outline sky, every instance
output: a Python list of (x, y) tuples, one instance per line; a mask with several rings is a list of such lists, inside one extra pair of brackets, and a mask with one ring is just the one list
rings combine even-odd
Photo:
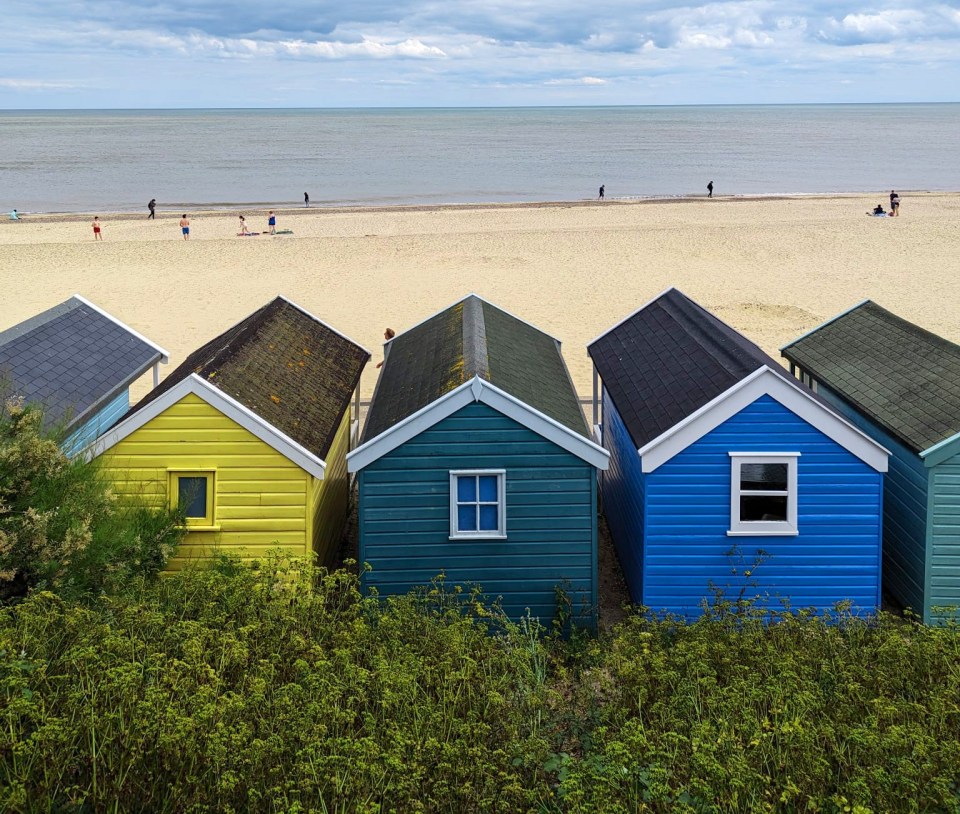
[(699, 4), (657, 0), (208, 0), (3, 0), (0, 42), (0, 109), (274, 107), (358, 107), (727, 104), (960, 101), (960, 1), (740, 0)]

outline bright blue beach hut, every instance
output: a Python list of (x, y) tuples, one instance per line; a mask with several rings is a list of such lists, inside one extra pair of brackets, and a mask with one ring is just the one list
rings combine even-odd
[(597, 469), (606, 468), (608, 454), (593, 441), (556, 339), (472, 294), (389, 341), (359, 448), (348, 454), (348, 469), (356, 473), (359, 493), (359, 559), (373, 568), (363, 576), (364, 586), (385, 595), (405, 593), (444, 572), (449, 584), (479, 584), (488, 598), (501, 597), (504, 610), (515, 619), (528, 610), (545, 621), (554, 618), (558, 585), (570, 591), (576, 608), (592, 620), (597, 603)]
[(129, 386), (152, 368), (154, 385), (159, 381), (159, 364), (168, 362), (169, 357), (166, 351), (81, 296), (75, 294), (69, 300), (0, 333), (0, 393), (4, 398), (17, 397), (43, 408), (46, 428), (57, 428), (66, 434), (62, 447), (70, 455), (82, 449), (111, 427), (130, 409)]
[(890, 471), (885, 482), (883, 576), (885, 589), (899, 602), (914, 609), (927, 623), (941, 621), (960, 605), (960, 347), (901, 318), (870, 301), (862, 302), (781, 349), (793, 371), (866, 433), (891, 450)]
[(610, 468), (601, 475), (602, 504), (632, 599), (653, 609), (692, 617), (719, 591), (728, 599), (755, 598), (762, 607), (812, 607), (822, 611), (844, 600), (861, 610), (874, 611), (879, 605), (882, 483), (888, 455), (884, 448), (841, 417), (753, 343), (675, 289), (669, 289), (597, 339), (588, 348), (595, 367), (594, 419), (599, 420), (603, 446), (610, 452)]

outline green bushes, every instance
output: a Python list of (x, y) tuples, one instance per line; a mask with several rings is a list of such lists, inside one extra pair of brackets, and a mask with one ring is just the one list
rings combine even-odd
[(41, 591), (0, 613), (0, 811), (258, 811), (817, 812), (960, 812), (960, 643), (954, 630), (924, 627), (893, 617), (825, 620), (799, 613), (766, 625), (747, 611), (687, 624), (635, 616), (601, 638), (543, 639), (535, 626), (510, 624), (494, 610), (442, 590), (382, 602), (360, 596), (357, 577), (274, 563), (255, 570), (224, 560), (212, 569), (187, 572), (123, 594), (80, 605)]
[(66, 458), (55, 438), (42, 432), (42, 414), (37, 410), (8, 400), (0, 411), (0, 601), (23, 595), (31, 587), (51, 588), (65, 595), (80, 596), (127, 585), (132, 578), (153, 576), (163, 567), (182, 534), (172, 513), (154, 511), (132, 505), (118, 505), (108, 484), (101, 479), (96, 463)]

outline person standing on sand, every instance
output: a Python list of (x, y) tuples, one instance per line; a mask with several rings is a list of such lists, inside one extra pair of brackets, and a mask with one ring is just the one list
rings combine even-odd
[(152, 198), (148, 204), (148, 211), (149, 209), (148, 219), (155, 219), (156, 199)]
[(598, 200), (602, 200), (604, 199), (605, 191), (605, 185), (602, 184), (599, 188), (599, 191)]
[(185, 213), (181, 217), (179, 224), (180, 225), (183, 237), (184, 240), (188, 240), (190, 231), (190, 222)]
[(101, 227), (98, 216), (95, 216), (92, 225), (94, 236), (95, 241), (98, 240), (102, 241)]
[(895, 190), (891, 190), (890, 197), (890, 206), (891, 208), (890, 217), (899, 217), (899, 212), (900, 198)]
[(276, 234), (276, 217), (274, 211), (270, 210), (268, 214), (268, 222), (269, 232), (272, 236)]
[(249, 235), (250, 233), (246, 224), (245, 217), (241, 214), (239, 216), (240, 226), (240, 230), (239, 235)]
[(708, 198), (712, 198), (713, 190), (713, 180), (709, 181), (707, 185), (708, 193)]
[[(384, 337), (385, 341), (389, 341), (394, 338), (396, 334), (393, 328), (387, 327), (384, 332)], [(381, 368), (385, 362), (383, 360), (376, 364), (376, 368)]]
[(309, 207), (309, 196), (307, 192), (304, 192), (304, 201), (305, 207)]

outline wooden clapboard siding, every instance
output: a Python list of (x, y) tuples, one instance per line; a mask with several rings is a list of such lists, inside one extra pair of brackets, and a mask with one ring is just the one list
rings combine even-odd
[(820, 383), (817, 392), (832, 405), (848, 420), (890, 451), (889, 468), (884, 481), (883, 516), (883, 589), (903, 605), (928, 618), (928, 564), (927, 559), (929, 473), (919, 455), (873, 421), (863, 415), (830, 389)]
[(344, 415), (327, 457), (323, 480), (313, 479), (312, 490), (312, 539), (313, 551), (320, 565), (330, 565), (337, 553), (348, 513), (350, 487), (346, 461), (350, 440), (350, 409)]
[[(444, 573), (449, 585), (479, 584), (488, 598), (502, 597), (504, 610), (515, 619), (527, 610), (548, 622), (556, 613), (555, 588), (565, 584), (572, 593), (578, 611), (584, 608), (592, 621), (596, 604), (596, 480), (594, 467), (480, 402), (465, 407), (359, 471), (360, 558), (373, 568), (363, 576), (365, 589), (375, 588), (381, 595), (401, 594)], [(506, 469), (506, 540), (450, 540), (449, 471), (463, 469)]]
[(925, 612), (925, 622), (942, 622), (957, 616), (957, 610), (960, 606), (960, 453), (930, 469), (930, 516), (928, 541), (929, 551), (929, 587)]
[(62, 445), (64, 452), (71, 456), (82, 450), (117, 423), (129, 409), (129, 389), (124, 389), (94, 415), (69, 435)]
[[(872, 611), (879, 605), (882, 475), (768, 396), (763, 396), (645, 477), (644, 603), (652, 608), (690, 616), (698, 614), (701, 601), (712, 596), (711, 584), (734, 599), (743, 587), (765, 607), (778, 607), (784, 599), (793, 607), (831, 608), (837, 602), (848, 600), (859, 610)], [(731, 467), (729, 452), (751, 453), (764, 451), (798, 452), (798, 536), (730, 537)], [(746, 579), (742, 573), (753, 566), (761, 548), (769, 557)]]
[(279, 546), (298, 556), (307, 555), (307, 510), (310, 475), (198, 397), (191, 393), (111, 448), (102, 458), (104, 469), (111, 476), (121, 497), (141, 498), (157, 506), (168, 505), (168, 469), (191, 470), (215, 469), (214, 531), (190, 531), (167, 567), (174, 570), (195, 559), (205, 557), (218, 550), (251, 559)]
[(644, 478), (637, 449), (605, 388), (603, 392), (602, 435), (603, 446), (610, 454), (609, 469), (599, 473), (603, 510), (631, 598), (635, 603), (643, 604)]

